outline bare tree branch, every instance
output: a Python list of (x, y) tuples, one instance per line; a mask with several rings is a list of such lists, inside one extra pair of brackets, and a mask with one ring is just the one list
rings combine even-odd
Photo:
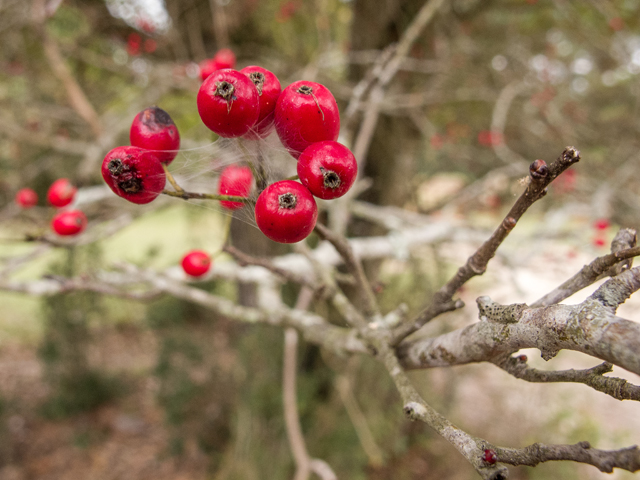
[(529, 382), (540, 383), (568, 382), (573, 383), (582, 383), (596, 390), (611, 396), (619, 400), (631, 400), (640, 401), (640, 387), (632, 384), (621, 378), (603, 376), (613, 370), (613, 365), (606, 362), (590, 369), (583, 370), (545, 371), (527, 367), (526, 358), (507, 356), (505, 358), (496, 360), (492, 362), (515, 377)]
[(637, 240), (636, 235), (636, 231), (632, 229), (621, 229), (612, 242), (612, 253), (598, 258), (589, 264), (585, 266), (575, 275), (554, 290), (532, 304), (531, 307), (538, 307), (556, 304), (593, 283), (604, 276), (614, 276), (631, 267), (632, 263), (631, 259), (636, 256), (640, 255), (640, 247), (635, 246)]
[(640, 349), (640, 324), (615, 316), (615, 308), (640, 287), (640, 268), (635, 267), (606, 282), (594, 294), (579, 305), (556, 305), (539, 308), (529, 308), (524, 304), (498, 305), (487, 297), (480, 297), (478, 301), (481, 321), (467, 327), (436, 337), (402, 343), (398, 349), (399, 358), (405, 368), (426, 368), (489, 361), (524, 348), (538, 348), (546, 360), (552, 358), (562, 349), (575, 350), (614, 364), (640, 375), (640, 358), (637, 354)]
[(562, 460), (568, 460), (593, 465), (603, 472), (611, 473), (615, 467), (634, 472), (640, 470), (640, 448), (634, 446), (618, 450), (605, 451), (592, 448), (589, 442), (580, 442), (573, 445), (547, 445), (536, 443), (522, 449), (516, 449), (499, 447), (495, 449), (499, 462), (515, 465), (522, 465), (535, 466), (542, 462)]
[(458, 289), (473, 277), (484, 273), (489, 262), (512, 229), (516, 226), (517, 222), (533, 203), (545, 195), (547, 186), (564, 171), (572, 165), (580, 160), (580, 153), (573, 147), (567, 147), (558, 159), (549, 166), (542, 160), (535, 160), (530, 167), (530, 180), (525, 190), (508, 213), (501, 224), (492, 235), (467, 261), (447, 283), (434, 294), (432, 304), (411, 321), (400, 326), (394, 333), (392, 344), (396, 344), (434, 318), (440, 311), (440, 306), (450, 304), (454, 295)]

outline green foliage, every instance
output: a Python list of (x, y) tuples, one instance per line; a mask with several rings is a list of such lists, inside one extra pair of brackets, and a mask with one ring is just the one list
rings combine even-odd
[[(51, 393), (41, 410), (48, 418), (61, 418), (81, 412), (87, 411), (113, 399), (123, 390), (120, 382), (91, 367), (88, 362), (87, 351), (91, 337), (89, 324), (101, 316), (100, 295), (90, 292), (74, 291), (54, 295), (43, 300), (43, 307), (45, 319), (44, 337), (39, 350), (40, 358), (44, 363), (47, 381), (51, 384)], [(87, 275), (99, 264), (100, 252), (94, 244), (88, 247), (68, 249), (64, 260), (51, 266), (52, 274), (67, 277), (77, 276), (83, 273)]]

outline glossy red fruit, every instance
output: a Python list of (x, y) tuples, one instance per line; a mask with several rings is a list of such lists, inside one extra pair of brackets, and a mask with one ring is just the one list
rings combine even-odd
[(75, 188), (67, 178), (60, 178), (52, 183), (47, 193), (47, 199), (50, 204), (55, 207), (62, 207), (66, 206), (72, 202), (77, 191), (76, 186)]
[(275, 129), (282, 143), (296, 159), (309, 146), (313, 143), (323, 141), (335, 141), (338, 137), (340, 126), (339, 111), (335, 99), (329, 90), (321, 84), (308, 81), (297, 81), (285, 88), (278, 99), (275, 111)]
[(105, 156), (102, 166), (102, 176), (109, 187), (119, 196), (133, 203), (140, 204), (145, 204), (154, 200), (163, 191), (166, 181), (166, 174), (157, 156), (147, 150), (132, 146), (121, 146), (113, 149)]
[(130, 142), (132, 146), (154, 151), (158, 158), (162, 163), (169, 164), (176, 156), (180, 147), (180, 136), (177, 127), (167, 112), (160, 108), (153, 106), (145, 109), (136, 115), (130, 128)]
[[(252, 173), (249, 167), (230, 165), (221, 172), (218, 185), (218, 194), (225, 195), (248, 197), (251, 189), (253, 178)], [(231, 210), (235, 210), (240, 208), (245, 204), (241, 202), (225, 201), (219, 203), (225, 208)]]
[(230, 69), (216, 70), (202, 83), (197, 96), (197, 103), (198, 111), (203, 122), (208, 128), (222, 137), (231, 138), (243, 136), (255, 125), (260, 112), (257, 88), (247, 76), (235, 70)]
[(206, 252), (199, 250), (194, 250), (187, 253), (182, 260), (181, 265), (185, 273), (191, 276), (196, 277), (202, 276), (209, 271), (212, 261), (210, 257)]
[(232, 50), (224, 48), (215, 53), (213, 58), (202, 61), (199, 65), (200, 69), (200, 75), (203, 82), (210, 74), (219, 69), (234, 68), (236, 63), (236, 57)]
[(87, 219), (84, 213), (78, 210), (70, 210), (66, 211), (63, 211), (54, 216), (51, 223), (52, 230), (59, 235), (64, 236), (69, 236), (78, 234), (86, 228), (87, 223)]
[(352, 152), (346, 147), (335, 141), (316, 142), (305, 149), (298, 159), (297, 170), (300, 181), (314, 196), (324, 199), (332, 199), (340, 197), (348, 191), (355, 181), (357, 174), (357, 162)]
[(277, 77), (271, 72), (259, 66), (248, 66), (239, 71), (248, 76), (250, 80), (254, 83), (258, 91), (259, 99), (259, 116), (257, 122), (252, 128), (244, 137), (248, 139), (253, 139), (266, 138), (272, 131), (274, 127), (274, 113), (276, 104), (281, 92), (281, 85)]
[(37, 193), (33, 190), (29, 188), (23, 188), (18, 191), (15, 196), (15, 200), (16, 204), (22, 208), (27, 209), (32, 207), (36, 205), (38, 201), (38, 197)]
[(270, 239), (282, 243), (293, 243), (301, 241), (309, 235), (315, 226), (317, 218), (317, 205), (309, 190), (300, 183), (290, 180), (285, 180), (271, 184), (259, 195), (255, 207), (255, 219), (260, 230)]

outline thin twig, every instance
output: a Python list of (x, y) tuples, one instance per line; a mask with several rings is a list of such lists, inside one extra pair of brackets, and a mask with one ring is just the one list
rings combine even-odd
[(318, 282), (314, 277), (299, 275), (294, 272), (279, 267), (273, 264), (269, 259), (250, 256), (234, 247), (230, 245), (225, 245), (222, 250), (232, 256), (240, 266), (254, 265), (265, 268), (286, 281), (290, 281), (304, 286), (314, 292), (327, 288)]
[(589, 264), (584, 266), (580, 271), (561, 285), (532, 304), (531, 307), (536, 307), (552, 305), (560, 302), (577, 292), (592, 284), (605, 275), (616, 275), (627, 269), (632, 265), (629, 259), (640, 255), (640, 247), (635, 247), (636, 239), (636, 234), (635, 230), (629, 229), (621, 229), (612, 242), (612, 253), (597, 258)]
[(361, 296), (365, 303), (364, 311), (367, 316), (375, 315), (379, 315), (379, 309), (375, 295), (366, 276), (361, 262), (354, 254), (353, 250), (347, 240), (343, 237), (335, 234), (324, 225), (317, 223), (315, 229), (320, 237), (330, 242), (336, 249), (343, 259), (350, 272), (355, 278), (357, 287)]
[(590, 443), (585, 441), (572, 445), (546, 445), (537, 443), (521, 449), (499, 447), (493, 448), (496, 452), (498, 461), (506, 464), (534, 466), (544, 462), (551, 461), (566, 460), (593, 465), (603, 472), (611, 473), (615, 467), (634, 472), (640, 470), (640, 448), (634, 446), (618, 450), (612, 450), (608, 451), (591, 448)]
[[(330, 478), (329, 474), (335, 475), (326, 462), (317, 460), (316, 464), (312, 465), (313, 460), (309, 456), (300, 423), (298, 412), (296, 389), (296, 380), (297, 350), (299, 339), (298, 332), (292, 328), (286, 328), (285, 333), (283, 363), (283, 406), (287, 436), (296, 465), (294, 480), (307, 480), (312, 470), (317, 470), (322, 473), (321, 478)], [(304, 311), (308, 308), (313, 296), (313, 290), (303, 287), (298, 296), (295, 309)]]
[(161, 162), (161, 164), (164, 170), (167, 179), (177, 193), (184, 194), (184, 190), (179, 186), (173, 176), (168, 169), (168, 168), (166, 164), (167, 163)]
[(612, 371), (614, 366), (610, 363), (606, 362), (589, 369), (582, 370), (546, 371), (536, 369), (529, 367), (521, 356), (508, 356), (492, 362), (515, 377), (533, 383), (553, 383), (564, 382), (585, 384), (596, 390), (611, 396), (619, 400), (631, 400), (640, 401), (640, 387), (632, 384), (621, 378), (603, 376)]
[(216, 194), (197, 193), (184, 191), (180, 192), (175, 192), (167, 190), (163, 190), (162, 194), (183, 199), (186, 200), (193, 199), (212, 200), (227, 201), (247, 203), (251, 200), (246, 197), (235, 196)]
[(467, 261), (446, 284), (435, 293), (431, 304), (412, 320), (400, 326), (394, 333), (393, 345), (397, 345), (404, 338), (417, 330), (440, 313), (441, 306), (451, 304), (453, 296), (460, 287), (473, 277), (484, 273), (490, 260), (495, 254), (498, 248), (517, 224), (517, 222), (530, 206), (545, 195), (547, 186), (564, 171), (572, 165), (580, 160), (580, 153), (573, 147), (566, 147), (560, 157), (548, 167), (543, 160), (536, 160), (531, 164), (529, 182), (525, 190), (512, 207), (500, 225), (491, 236)]

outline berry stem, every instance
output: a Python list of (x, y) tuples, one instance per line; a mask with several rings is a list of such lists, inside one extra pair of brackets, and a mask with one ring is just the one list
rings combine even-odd
[(172, 175), (169, 171), (167, 165), (164, 163), (162, 163), (162, 166), (165, 172), (166, 176), (167, 179), (172, 186), (175, 190), (176, 192), (180, 193), (184, 193), (184, 191), (177, 183)]
[(185, 200), (192, 199), (201, 199), (212, 200), (227, 201), (247, 203), (249, 202), (249, 199), (245, 197), (237, 196), (214, 194), (199, 193), (182, 191), (183, 192), (176, 192), (167, 190), (163, 190), (162, 193), (163, 194), (174, 197), (181, 198)]
[(299, 180), (299, 176), (297, 174), (292, 176), (291, 176), (284, 179), (285, 180), (291, 180), (296, 181), (294, 180)]

